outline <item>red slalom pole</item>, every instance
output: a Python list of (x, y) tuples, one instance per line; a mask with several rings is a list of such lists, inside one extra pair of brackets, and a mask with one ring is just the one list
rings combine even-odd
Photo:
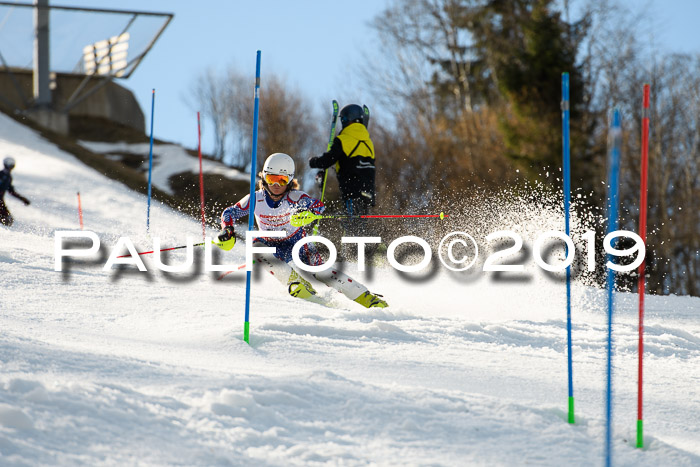
[(80, 229), (83, 230), (83, 216), (81, 204), (81, 199), (80, 194), (78, 191), (77, 193), (78, 207), (79, 219), (80, 225)]
[(202, 221), (202, 225), (203, 241), (206, 235), (205, 228), (205, 207), (204, 192), (203, 179), (202, 162), (201, 137), (200, 112), (197, 112), (198, 136), (198, 145), (199, 167), (200, 196), (201, 217)]
[[(646, 249), (647, 213), (647, 191), (649, 124), (650, 90), (650, 84), (644, 84), (643, 91), (642, 130), (641, 159), (640, 208), (639, 234)], [(639, 323), (638, 330), (639, 334), (638, 353), (638, 407), (637, 430), (637, 440), (636, 447), (643, 448), (643, 325), (644, 309), (645, 281), (645, 259), (638, 269), (639, 276), (638, 281), (639, 305)]]

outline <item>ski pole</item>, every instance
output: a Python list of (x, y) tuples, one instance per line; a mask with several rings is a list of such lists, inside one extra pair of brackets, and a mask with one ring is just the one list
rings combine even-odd
[[(236, 237), (232, 237), (231, 239), (224, 241), (219, 241), (218, 239), (212, 240), (211, 244), (214, 244), (227, 251), (233, 248), (235, 241)], [(173, 247), (157, 250), (160, 252), (186, 248), (190, 245), (183, 245), (181, 246)], [(138, 253), (140, 255), (150, 254), (155, 252), (155, 250), (150, 251)], [(202, 243), (193, 244), (192, 247), (201, 246), (206, 244), (206, 242), (200, 242)], [(116, 257), (119, 258), (128, 257), (132, 255), (128, 254), (127, 255), (123, 255)]]
[(438, 218), (443, 219), (449, 217), (449, 215), (443, 213), (437, 214), (413, 215), (360, 215), (356, 216), (344, 215), (321, 215), (315, 214), (309, 211), (304, 211), (299, 213), (292, 215), (290, 221), (291, 225), (295, 227), (300, 227), (308, 224), (316, 220), (324, 219), (359, 218)]
[[(228, 275), (234, 272), (235, 272), (235, 270), (231, 270), (223, 273), (219, 276), (217, 280), (221, 280)], [(246, 263), (240, 264), (242, 265), (237, 266), (236, 270), (240, 270), (246, 267)], [(253, 264), (257, 263), (255, 262), (257, 261), (253, 260)]]
[[(333, 107), (333, 112), (330, 132), (329, 139), (326, 152), (330, 151), (332, 145), (335, 138), (337, 119), (339, 112), (339, 105), (337, 101), (333, 99), (332, 103)], [(324, 169), (324, 175), (323, 180), (322, 191), (320, 201), (323, 202), (324, 197), (327, 178), (327, 170), (329, 169)], [(318, 235), (319, 225), (317, 224), (313, 230), (313, 235)]]

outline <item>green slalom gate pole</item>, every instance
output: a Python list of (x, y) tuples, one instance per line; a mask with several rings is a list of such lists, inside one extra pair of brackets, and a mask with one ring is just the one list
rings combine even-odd
[[(641, 176), (640, 185), (640, 212), (639, 235), (646, 247), (647, 213), (647, 183), (648, 161), (649, 126), (650, 84), (645, 84), (643, 88), (642, 140), (641, 155), (641, 163), (640, 172)], [(639, 317), (638, 334), (639, 334), (638, 353), (638, 406), (637, 429), (637, 440), (636, 447), (643, 448), (643, 354), (644, 347), (643, 342), (643, 322), (645, 306), (644, 302), (645, 288), (645, 261), (643, 261), (638, 270)]]
[[(254, 98), (254, 113), (253, 132), (251, 162), (251, 168), (249, 206), (248, 214), (249, 218), (248, 230), (253, 231), (255, 223), (254, 215), (255, 201), (255, 188), (257, 161), (257, 145), (258, 127), (259, 105), (260, 72), (261, 56), (261, 51), (258, 50), (256, 61), (256, 74)], [(249, 336), (250, 324), (249, 319), (250, 309), (251, 293), (252, 271), (246, 271), (246, 295), (245, 310), (244, 333), (244, 341), (249, 344)]]
[[(564, 204), (565, 226), (565, 234), (570, 237), (570, 134), (569, 129), (570, 123), (569, 74), (565, 71), (562, 75), (562, 133), (563, 155), (563, 188)], [(567, 332), (567, 349), (568, 387), (568, 423), (575, 424), (574, 409), (573, 380), (572, 349), (571, 297), (571, 267), (567, 265), (566, 272), (566, 312), (567, 320), (566, 324)]]
[[(605, 467), (610, 467), (612, 463), (613, 448), (612, 443), (612, 415), (613, 401), (612, 375), (613, 369), (612, 363), (613, 353), (613, 322), (615, 271), (608, 266), (607, 277), (607, 305), (608, 310), (607, 349), (607, 380), (605, 396), (605, 413), (606, 417), (605, 440)], [(619, 195), (619, 176), (622, 140), (621, 117), (619, 108), (614, 108), (611, 132), (611, 140), (612, 146), (609, 159), (608, 192), (608, 235), (618, 229)], [(612, 263), (613, 255), (608, 253), (608, 263)]]

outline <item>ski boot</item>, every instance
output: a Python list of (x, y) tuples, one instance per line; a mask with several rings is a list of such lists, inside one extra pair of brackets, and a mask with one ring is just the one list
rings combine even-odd
[(388, 303), (384, 300), (379, 297), (383, 297), (378, 294), (373, 294), (367, 291), (361, 295), (357, 298), (354, 301), (362, 305), (367, 308), (377, 307), (380, 308), (384, 308), (388, 307)]
[(318, 294), (317, 293), (311, 284), (294, 270), (292, 270), (289, 277), (288, 282), (288, 291), (291, 296), (304, 299), (309, 299), (314, 296)]

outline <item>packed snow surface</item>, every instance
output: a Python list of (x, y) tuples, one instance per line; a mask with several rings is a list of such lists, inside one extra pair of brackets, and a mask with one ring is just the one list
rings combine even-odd
[[(156, 268), (152, 255), (143, 256), (147, 273), (128, 265), (106, 271), (102, 268), (120, 237), (129, 237), (140, 251), (152, 250), (152, 237), (159, 237), (164, 247), (184, 245), (189, 237), (201, 239), (201, 224), (155, 202), (150, 211), (150, 236), (146, 234), (146, 198), (94, 171), (16, 122), (0, 114), (0, 154), (16, 157), (15, 188), (33, 201), (27, 208), (9, 195), (5, 198), (17, 221), (11, 228), (0, 227), (0, 466), (75, 465), (597, 465), (603, 463), (605, 426), (604, 401), (607, 324), (605, 292), (575, 283), (573, 289), (573, 357), (576, 424), (568, 424), (565, 287), (529, 263), (525, 274), (452, 273), (435, 261), (430, 271), (404, 275), (385, 265), (358, 272), (352, 263), (345, 264), (346, 272), (386, 298), (390, 308), (369, 310), (316, 283), (331, 308), (291, 298), (274, 278), (253, 275), (250, 345), (242, 340), (246, 275), (205, 272), (202, 250), (195, 250), (195, 267), (184, 273), (165, 273)], [(614, 365), (613, 465), (700, 465), (700, 298), (647, 296), (644, 389), (645, 449), (634, 448), (637, 410), (637, 296), (616, 294)], [(80, 190), (85, 228), (96, 233), (101, 241), (100, 255), (63, 260), (63, 272), (54, 271), (55, 231), (79, 229), (76, 193)], [(243, 241), (230, 252), (214, 255), (218, 265), (243, 263)], [(168, 264), (180, 264), (186, 256), (183, 248), (163, 257)]]

